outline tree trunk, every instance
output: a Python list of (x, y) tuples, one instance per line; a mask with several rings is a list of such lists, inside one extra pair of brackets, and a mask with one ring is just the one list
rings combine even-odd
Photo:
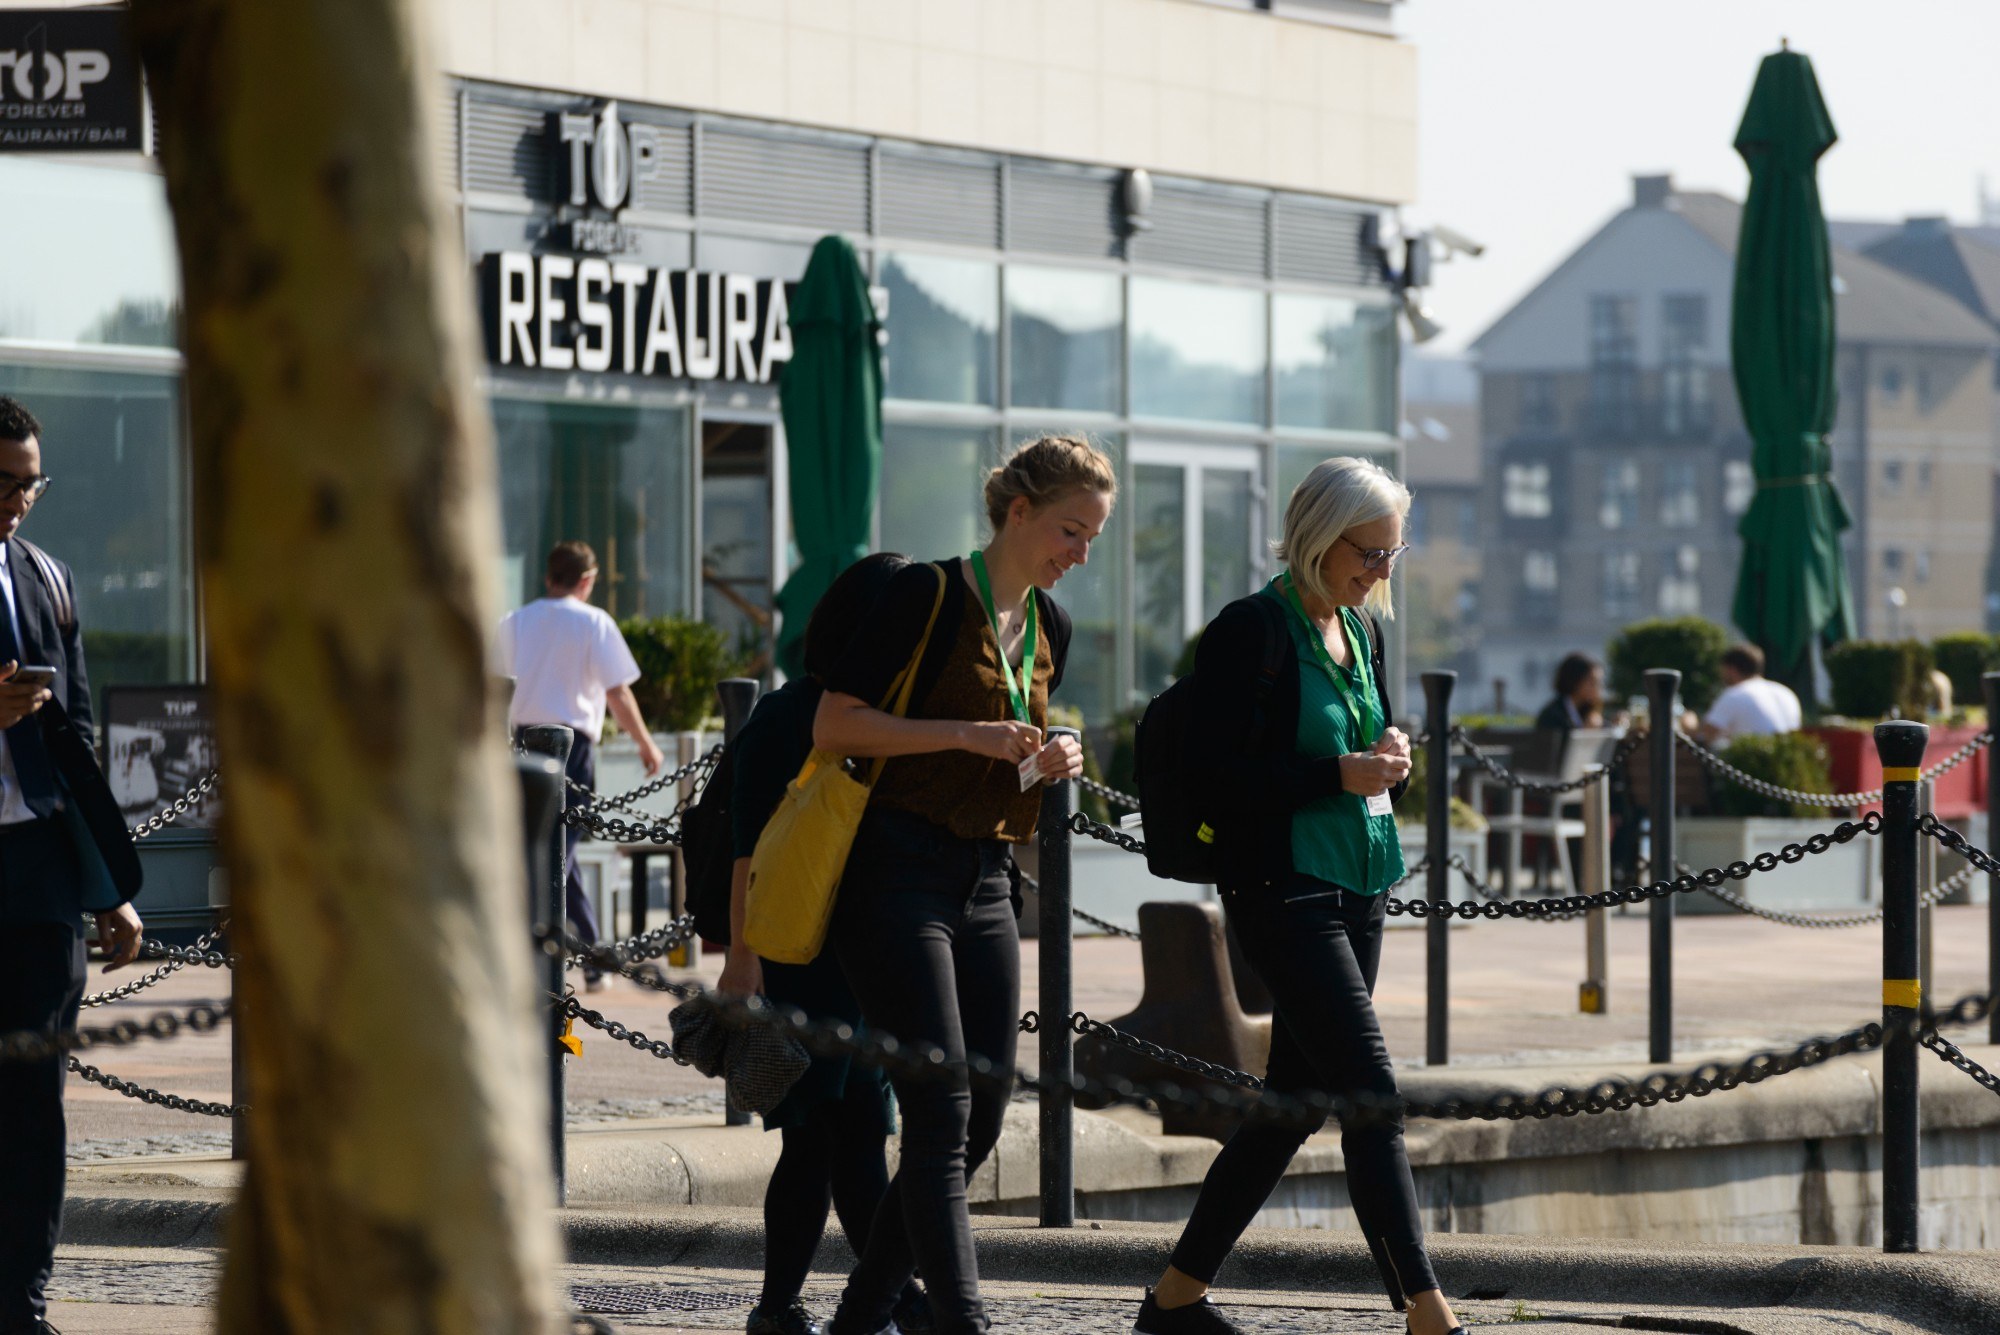
[(239, 1013), (249, 1080), (248, 1164), (223, 1291), (223, 1332), (539, 1332), (549, 1329), (555, 1256), (541, 1047), (536, 1035), (516, 797), (487, 662), (498, 552), (490, 427), (474, 389), (469, 290), (457, 228), (433, 181), (434, 71), (410, 0), (135, 0), (132, 11), (163, 128), (163, 157), (183, 269), (196, 528), (225, 801), (220, 850), (230, 878)]

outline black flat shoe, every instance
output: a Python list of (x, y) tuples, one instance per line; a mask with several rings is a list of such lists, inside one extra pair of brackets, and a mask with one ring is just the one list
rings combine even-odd
[(1229, 1319), (1205, 1296), (1192, 1303), (1169, 1309), (1160, 1308), (1155, 1302), (1152, 1290), (1148, 1288), (1133, 1329), (1133, 1335), (1247, 1335), (1241, 1328)]

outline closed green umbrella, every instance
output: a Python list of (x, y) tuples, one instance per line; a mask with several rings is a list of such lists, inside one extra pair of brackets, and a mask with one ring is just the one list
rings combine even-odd
[(1816, 181), (1816, 162), (1837, 138), (1807, 57), (1785, 50), (1764, 58), (1734, 144), (1752, 176), (1737, 245), (1730, 354), (1744, 421), (1753, 441), (1754, 498), (1739, 525), (1743, 548), (1732, 619), (1765, 652), (1768, 674), (1812, 702), (1812, 641), (1830, 645), (1854, 634), (1854, 616), (1839, 536), (1853, 522), (1833, 482), (1828, 437), (1835, 414), (1835, 308), (1829, 240)]
[(869, 297), (868, 282), (849, 240), (835, 234), (819, 240), (790, 304), (793, 355), (784, 369), (780, 397), (787, 442), (792, 526), (802, 562), (776, 598), (782, 618), (776, 661), (789, 677), (803, 675), (803, 635), (812, 607), (838, 574), (869, 551), (882, 455), (879, 324)]

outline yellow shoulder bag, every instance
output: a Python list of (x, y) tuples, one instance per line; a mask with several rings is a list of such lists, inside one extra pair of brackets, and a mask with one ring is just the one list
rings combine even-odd
[[(814, 748), (760, 834), (751, 861), (743, 940), (758, 956), (785, 964), (807, 964), (822, 951), (841, 876), (873, 787), (885, 761), (879, 756), (868, 763), (865, 781), (849, 775), (840, 756)], [(946, 587), (944, 569), (937, 567), (938, 587), (931, 615), (910, 662), (890, 685), (880, 708), (899, 717), (907, 710), (921, 661), (938, 618)]]

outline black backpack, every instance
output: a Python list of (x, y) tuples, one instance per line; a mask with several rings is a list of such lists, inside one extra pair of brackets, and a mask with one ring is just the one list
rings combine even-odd
[[(1172, 683), (1149, 703), (1135, 731), (1134, 752), (1135, 779), (1141, 804), (1148, 870), (1157, 877), (1198, 884), (1217, 884), (1223, 857), (1216, 844), (1217, 792), (1210, 776), (1201, 772), (1197, 736), (1205, 722), (1197, 716), (1192, 673)], [(1270, 598), (1253, 599), (1266, 614), (1265, 654), (1253, 686), (1252, 747), (1256, 745), (1263, 731), (1267, 701), (1293, 647), (1283, 608)]]
[(723, 750), (695, 802), (682, 816), (680, 830), (686, 889), (686, 906), (694, 917), (696, 931), (702, 939), (727, 946), (731, 941), (730, 918), (732, 878), (734, 865), (731, 802), (736, 748), (730, 745)]

